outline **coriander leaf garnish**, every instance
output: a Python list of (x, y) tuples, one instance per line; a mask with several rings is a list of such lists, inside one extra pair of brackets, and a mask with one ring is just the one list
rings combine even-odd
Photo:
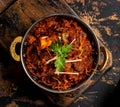
[(64, 67), (65, 62), (65, 58), (60, 56), (56, 59), (55, 63), (55, 67), (56, 67), (58, 71), (62, 71)]
[(62, 71), (64, 67), (65, 61), (66, 61), (65, 58), (69, 55), (67, 54), (71, 51), (72, 45), (71, 44), (67, 45), (63, 45), (63, 47), (59, 38), (57, 42), (53, 42), (50, 48), (53, 53), (54, 51), (54, 53), (57, 57), (55, 61), (55, 66), (58, 71)]
[(79, 75), (79, 73), (77, 72), (62, 72), (62, 71), (64, 68), (65, 63), (75, 62), (82, 61), (82, 59), (73, 59), (75, 60), (71, 59), (71, 60), (65, 58), (67, 57), (69, 52), (71, 52), (72, 48), (72, 43), (77, 39), (73, 39), (73, 40), (70, 44), (66, 45), (62, 45), (61, 41), (61, 37), (60, 39), (59, 37), (57, 42), (52, 42), (51, 47), (50, 45), (50, 50), (55, 54), (55, 58), (54, 56), (53, 58), (48, 60), (47, 62), (46, 60), (46, 64), (48, 64), (52, 61), (55, 61), (54, 64), (56, 68), (55, 74), (59, 74), (57, 75), (62, 74), (72, 74)]

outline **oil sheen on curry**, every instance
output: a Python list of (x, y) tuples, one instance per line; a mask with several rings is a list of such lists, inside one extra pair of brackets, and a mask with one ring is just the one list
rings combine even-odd
[(65, 17), (56, 16), (52, 16), (40, 21), (35, 25), (27, 36), (26, 35), (24, 50), (25, 57), (24, 58), (26, 67), (28, 72), (35, 81), (40, 84), (51, 89), (56, 90), (67, 90), (76, 86), (86, 80), (94, 71), (94, 55), (95, 51), (88, 37), (89, 36), (78, 23), (78, 22), (73, 19)]

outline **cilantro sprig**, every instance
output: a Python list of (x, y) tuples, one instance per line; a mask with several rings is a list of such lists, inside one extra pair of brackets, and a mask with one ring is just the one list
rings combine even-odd
[(70, 44), (66, 45), (62, 45), (61, 41), (59, 38), (57, 42), (53, 42), (51, 46), (50, 47), (51, 51), (54, 52), (55, 56), (56, 54), (56, 59), (54, 63), (56, 68), (58, 71), (62, 71), (64, 68), (65, 63), (66, 61), (66, 57), (67, 57), (69, 52), (71, 51), (72, 47), (72, 45)]
[(70, 60), (65, 58), (69, 55), (68, 54), (72, 49), (72, 43), (77, 39), (73, 39), (73, 40), (70, 44), (66, 45), (63, 45), (61, 41), (61, 37), (60, 39), (59, 37), (57, 42), (52, 42), (51, 47), (50, 45), (50, 50), (56, 55), (51, 59), (48, 60), (48, 62), (47, 60), (45, 64), (48, 64), (52, 61), (54, 61), (54, 64), (56, 68), (55, 74), (59, 75), (60, 74), (72, 74), (79, 75), (79, 73), (77, 72), (62, 72), (62, 71), (64, 68), (65, 63), (75, 62), (82, 61), (82, 59), (72, 59)]

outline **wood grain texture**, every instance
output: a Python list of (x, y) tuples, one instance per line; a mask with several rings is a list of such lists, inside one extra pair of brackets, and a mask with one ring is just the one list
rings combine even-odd
[(11, 4), (15, 2), (15, 0), (0, 0), (0, 13), (1, 15), (3, 11), (4, 12)]

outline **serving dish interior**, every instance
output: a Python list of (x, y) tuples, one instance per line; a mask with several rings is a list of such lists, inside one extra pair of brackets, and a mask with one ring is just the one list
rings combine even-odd
[(80, 19), (76, 18), (75, 16), (67, 15), (52, 15), (40, 19), (31, 26), (26, 33), (23, 39), (21, 47), (21, 57), (22, 63), (26, 73), (35, 84), (44, 89), (48, 91), (56, 92), (61, 91), (70, 91), (78, 88), (82, 85), (81, 84), (88, 80), (96, 71), (98, 64), (100, 55), (99, 54), (99, 44), (97, 38), (91, 28)]

